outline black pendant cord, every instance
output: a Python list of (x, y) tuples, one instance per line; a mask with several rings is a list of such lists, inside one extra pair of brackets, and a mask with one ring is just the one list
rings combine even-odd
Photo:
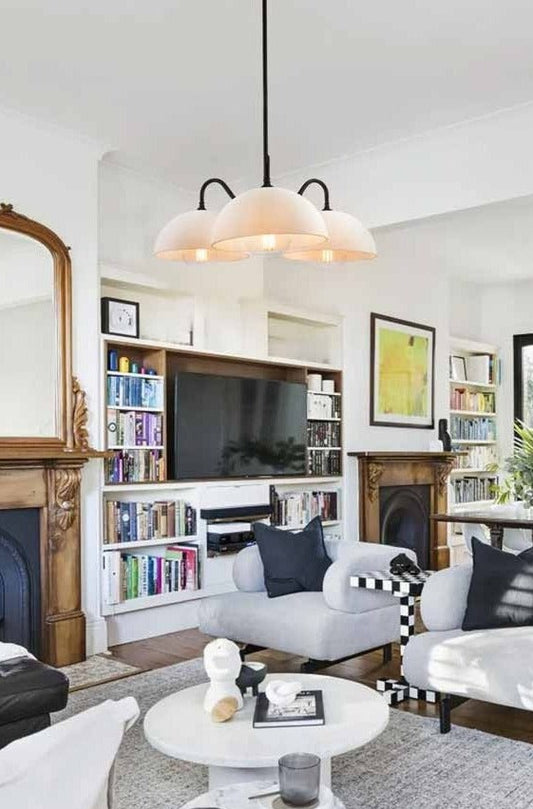
[(267, 0), (262, 0), (262, 80), (263, 102), (263, 187), (271, 187), (269, 146), (268, 141), (269, 134), (268, 129), (268, 21), (267, 19), (268, 15)]
[(231, 199), (235, 199), (235, 195), (227, 183), (223, 180), (219, 178), (210, 178), (203, 183), (200, 189), (199, 196), (199, 202), (197, 210), (206, 210), (205, 205), (205, 193), (208, 187), (213, 184), (218, 184), (221, 186)]
[(305, 182), (297, 192), (299, 195), (303, 195), (307, 189), (311, 184), (315, 184), (319, 185), (322, 189), (324, 193), (324, 205), (322, 210), (327, 211), (331, 210), (330, 206), (329, 191), (328, 187), (325, 182), (319, 179), (315, 178), (311, 178)]

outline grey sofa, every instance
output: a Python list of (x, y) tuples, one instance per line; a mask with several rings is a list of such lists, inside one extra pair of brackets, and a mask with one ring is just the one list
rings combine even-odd
[(421, 600), (422, 620), (429, 631), (413, 636), (406, 647), (404, 657), (404, 674), (410, 685), (441, 692), (440, 711), (441, 733), (449, 732), (451, 725), (451, 709), (454, 702), (474, 699), (527, 710), (533, 710), (533, 627), (519, 627), (470, 631), (466, 632), (461, 629), (472, 572), (471, 563), (437, 572), (425, 585)]
[(244, 653), (260, 648), (270, 648), (309, 658), (302, 666), (302, 671), (312, 671), (325, 665), (383, 647), (385, 661), (390, 659), (390, 644), (399, 638), (400, 613), (398, 600), (391, 595), (349, 587), (349, 578), (356, 573), (388, 568), (391, 558), (404, 551), (416, 562), (415, 554), (405, 549), (372, 543), (326, 542), (329, 556), (335, 560), (326, 573), (322, 592), (301, 592), (270, 599), (265, 591), (263, 567), (257, 546), (246, 548), (237, 555), (232, 574), (238, 591), (202, 600), (199, 616), (199, 627), (202, 632), (217, 637), (226, 637), (245, 645)]

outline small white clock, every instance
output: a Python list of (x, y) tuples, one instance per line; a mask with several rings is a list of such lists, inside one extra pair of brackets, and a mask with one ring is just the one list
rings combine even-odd
[(102, 330), (104, 333), (139, 338), (139, 304), (135, 302), (105, 297), (101, 299), (102, 311)]

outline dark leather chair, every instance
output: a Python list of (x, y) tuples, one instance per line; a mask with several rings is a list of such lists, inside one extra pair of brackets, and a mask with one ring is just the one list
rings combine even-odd
[(67, 705), (69, 683), (68, 678), (60, 671), (29, 657), (18, 657), (0, 662), (0, 749), (14, 740), (41, 730), (50, 725), (50, 713), (63, 709)]

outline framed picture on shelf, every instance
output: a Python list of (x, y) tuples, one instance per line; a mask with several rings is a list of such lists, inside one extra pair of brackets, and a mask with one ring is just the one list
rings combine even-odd
[(450, 358), (450, 379), (454, 381), (464, 381), (467, 379), (466, 362), (465, 357), (461, 356), (453, 355)]
[(107, 334), (138, 338), (139, 336), (139, 302), (103, 297), (101, 300), (101, 309), (102, 331)]
[(375, 313), (371, 313), (371, 360), (370, 383), (370, 425), (380, 426), (432, 429), (434, 425), (434, 392), (435, 328)]

